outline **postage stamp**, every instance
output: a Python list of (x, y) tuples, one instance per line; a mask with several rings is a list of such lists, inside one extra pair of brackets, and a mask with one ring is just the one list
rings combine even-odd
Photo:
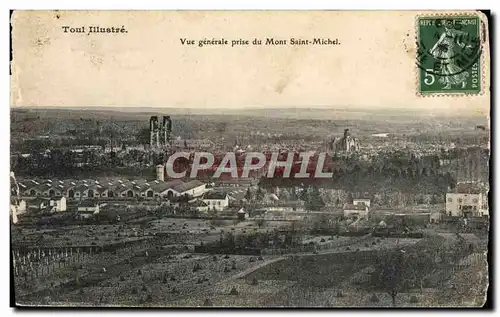
[(423, 16), (417, 18), (417, 50), (418, 84), (419, 93), (423, 95), (448, 94), (480, 94), (482, 89), (481, 66), (481, 49), (480, 28), (481, 22), (479, 16), (468, 15), (466, 16)]

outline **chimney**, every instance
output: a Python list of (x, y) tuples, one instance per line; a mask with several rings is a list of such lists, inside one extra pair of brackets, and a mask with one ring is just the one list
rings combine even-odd
[(156, 166), (156, 168), (157, 180), (162, 181), (164, 181), (164, 165), (160, 164)]

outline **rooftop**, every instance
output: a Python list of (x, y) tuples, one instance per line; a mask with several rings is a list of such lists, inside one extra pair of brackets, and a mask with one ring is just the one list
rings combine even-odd
[(344, 206), (344, 210), (365, 210), (366, 208), (367, 207), (363, 204), (358, 205), (350, 204), (345, 204)]
[(203, 185), (205, 184), (198, 180), (191, 180), (193, 181), (188, 181), (190, 182), (180, 184), (174, 187), (174, 190), (180, 193), (183, 193), (187, 191), (198, 187)]
[(210, 200), (222, 200), (226, 199), (227, 195), (227, 194), (223, 192), (219, 192), (215, 191), (216, 192), (209, 192), (204, 195), (203, 199)]

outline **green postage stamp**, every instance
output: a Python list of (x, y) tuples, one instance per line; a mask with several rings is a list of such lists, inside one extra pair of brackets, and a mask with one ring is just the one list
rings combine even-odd
[(438, 16), (421, 16), (417, 18), (417, 47), (418, 87), (420, 95), (453, 94), (479, 94), (482, 90), (481, 53), (481, 21), (478, 15), (442, 15)]

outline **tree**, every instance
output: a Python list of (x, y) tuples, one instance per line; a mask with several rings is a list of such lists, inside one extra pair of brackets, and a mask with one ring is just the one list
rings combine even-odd
[(264, 219), (261, 218), (256, 221), (256, 222), (259, 228), (262, 228), (265, 224), (266, 223)]
[(318, 188), (319, 187), (313, 186), (310, 192), (305, 201), (305, 205), (306, 209), (312, 210), (315, 211), (321, 210), (325, 205)]
[(256, 195), (256, 199), (258, 200), (262, 200), (264, 197), (264, 193), (260, 186), (257, 188)]
[(434, 205), (438, 203), (438, 201), (436, 195), (434, 195), (436, 194), (432, 195), (431, 199), (430, 204)]
[(149, 128), (143, 128), (141, 129), (140, 129), (136, 136), (136, 139), (139, 144), (149, 144), (150, 142), (150, 133)]
[(378, 264), (377, 268), (375, 272), (375, 281), (379, 287), (385, 291), (391, 296), (392, 300), (392, 304), (395, 308), (396, 304), (396, 298), (398, 294), (402, 291), (404, 285), (404, 281), (403, 262), (404, 261), (403, 254), (400, 250), (389, 253), (386, 257), (378, 258)]
[(308, 188), (305, 188), (302, 184), (301, 189), (301, 190), (299, 194), (299, 199), (305, 202), (308, 200)]
[(250, 201), (252, 198), (252, 194), (249, 187), (248, 189), (247, 187), (247, 190), (244, 197), (247, 201)]

